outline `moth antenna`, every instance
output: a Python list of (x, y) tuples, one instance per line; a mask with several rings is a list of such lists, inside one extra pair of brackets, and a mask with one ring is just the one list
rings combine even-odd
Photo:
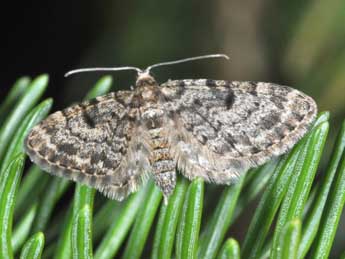
[(134, 70), (138, 72), (138, 74), (143, 72), (142, 70), (136, 67), (126, 66), (122, 67), (116, 67), (110, 68), (106, 67), (88, 68), (84, 68), (72, 70), (66, 73), (64, 76), (67, 77), (73, 74), (81, 73), (86, 72), (103, 71), (115, 71), (130, 70)]
[(201, 59), (216, 58), (222, 58), (229, 59), (229, 57), (227, 55), (223, 54), (208, 54), (210, 55), (205, 55), (192, 57), (178, 60), (166, 62), (158, 63), (150, 66), (146, 68), (145, 72), (148, 72), (153, 68), (160, 66), (172, 65), (187, 62)]

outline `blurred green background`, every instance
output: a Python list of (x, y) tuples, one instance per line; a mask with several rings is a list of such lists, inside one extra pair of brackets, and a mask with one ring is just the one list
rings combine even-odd
[[(326, 0), (287, 1), (279, 0), (241, 1), (225, 0), (203, 1), (190, 0), (162, 1), (153, 0), (141, 1), (40, 1), (6, 3), (1, 7), (0, 22), (2, 38), (0, 45), (2, 67), (0, 82), (0, 96), (4, 96), (15, 79), (23, 75), (35, 76), (40, 73), (48, 73), (51, 77), (48, 95), (54, 97), (56, 101), (54, 109), (59, 109), (80, 99), (102, 73), (88, 73), (77, 75), (66, 79), (62, 75), (70, 69), (82, 67), (133, 65), (143, 68), (151, 64), (199, 55), (215, 53), (224, 53), (230, 56), (231, 61), (217, 60), (205, 60), (168, 67), (158, 68), (152, 72), (160, 83), (170, 79), (195, 78), (206, 78), (236, 80), (268, 81), (292, 86), (305, 92), (317, 101), (320, 111), (327, 110), (331, 111), (332, 118), (331, 137), (335, 134), (345, 114), (345, 0)], [(114, 83), (118, 89), (128, 89), (135, 81), (135, 71), (114, 73)], [(338, 249), (345, 244), (345, 218), (340, 225), (333, 254), (337, 255)], [(241, 229), (238, 225), (238, 236), (242, 237)], [(331, 150), (332, 139), (328, 146)]]

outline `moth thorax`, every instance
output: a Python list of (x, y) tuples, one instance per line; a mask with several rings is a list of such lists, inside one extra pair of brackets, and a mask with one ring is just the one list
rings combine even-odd
[(142, 89), (141, 94), (142, 99), (147, 103), (151, 102), (153, 103), (157, 103), (158, 99), (158, 95), (159, 95), (157, 87), (151, 86), (146, 86), (141, 88)]

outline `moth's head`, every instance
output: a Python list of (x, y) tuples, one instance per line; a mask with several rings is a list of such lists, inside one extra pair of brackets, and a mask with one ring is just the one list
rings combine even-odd
[(153, 76), (150, 75), (149, 71), (144, 71), (142, 72), (138, 72), (138, 76), (136, 82), (136, 87), (152, 86), (157, 85), (156, 81)]

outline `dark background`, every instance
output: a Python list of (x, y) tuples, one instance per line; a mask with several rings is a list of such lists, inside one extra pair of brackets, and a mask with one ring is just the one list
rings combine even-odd
[[(3, 67), (0, 79), (0, 93), (2, 97), (17, 77), (24, 75), (34, 76), (47, 72), (50, 76), (50, 94), (56, 98), (59, 106), (78, 99), (84, 92), (80, 90), (88, 89), (101, 73), (77, 75), (72, 78), (65, 79), (62, 74), (71, 69), (81, 67), (132, 65), (142, 67), (155, 63), (198, 55), (221, 52), (231, 56), (231, 62), (208, 60), (159, 69), (154, 72), (159, 80), (164, 81), (170, 78), (196, 78), (201, 77), (234, 80), (246, 80), (269, 81), (290, 85), (306, 92), (318, 101), (320, 110), (331, 110), (334, 118), (340, 118), (344, 115), (345, 105), (343, 95), (345, 91), (345, 51), (344, 2), (332, 0), (322, 3), (316, 0), (300, 1), (234, 1), (222, 0), (210, 1), (182, 0), (161, 2), (154, 0), (142, 1), (41, 1), (9, 2), (2, 3), (0, 19), (1, 33), (0, 50)], [(136, 74), (131, 72), (114, 73), (116, 86), (126, 88), (133, 83)]]
[[(64, 73), (71, 69), (82, 67), (111, 66), (137, 66), (143, 68), (151, 64), (199, 55), (214, 53), (224, 53), (230, 56), (231, 61), (217, 60), (206, 60), (155, 69), (154, 74), (159, 81), (163, 82), (169, 79), (194, 78), (207, 78), (237, 80), (269, 81), (289, 85), (305, 92), (317, 100), (320, 111), (329, 110), (332, 116), (331, 137), (335, 134), (345, 114), (345, 1), (319, 1), (315, 0), (299, 1), (268, 0), (252, 1), (233, 1), (225, 0), (203, 1), (192, 0), (160, 1), (154, 0), (138, 1), (7, 1), (2, 3), (0, 13), (1, 38), (0, 45), (0, 54), (2, 67), (0, 81), (0, 97), (4, 97), (8, 90), (17, 78), (24, 75), (33, 77), (46, 72), (50, 77), (49, 89), (46, 95), (55, 98), (55, 110), (81, 99), (102, 73), (87, 73), (64, 78)], [(136, 75), (133, 71), (113, 73), (115, 89), (127, 88), (134, 83)], [(335, 250), (345, 241), (338, 235)], [(343, 222), (338, 232), (345, 227)], [(238, 227), (239, 235), (244, 230)]]

